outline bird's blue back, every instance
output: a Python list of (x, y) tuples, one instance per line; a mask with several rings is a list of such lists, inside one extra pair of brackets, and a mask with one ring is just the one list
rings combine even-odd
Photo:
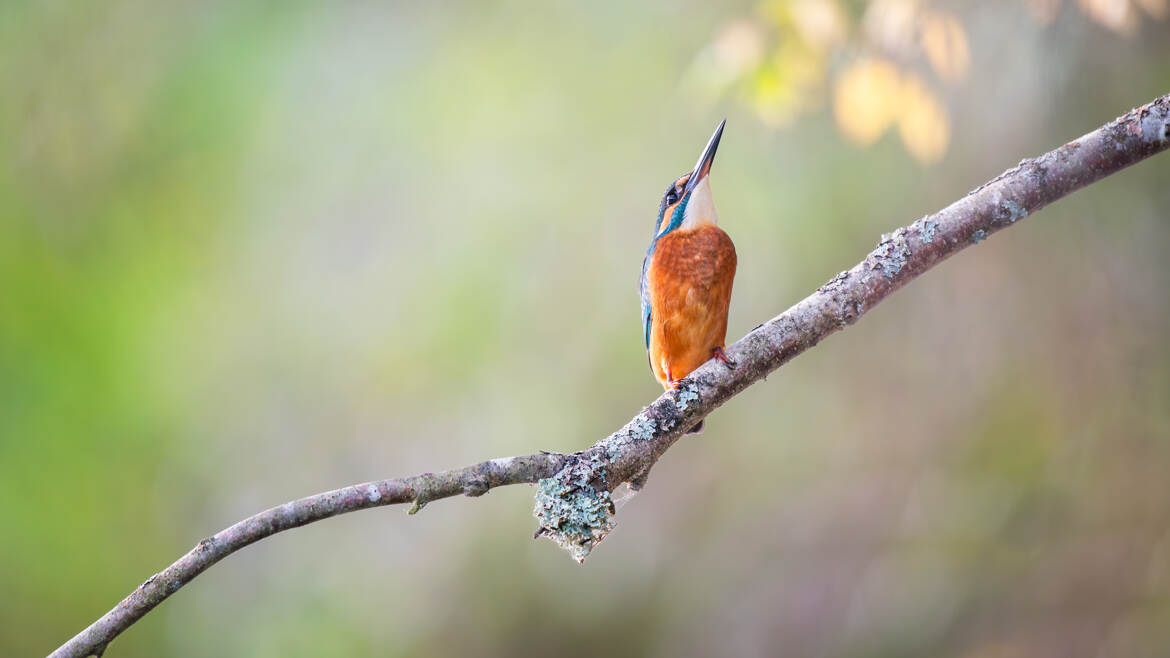
[(655, 223), (651, 242), (643, 263), (639, 287), (641, 306), (641, 313), (644, 335), (644, 342), (648, 352), (649, 346), (652, 318), (652, 308), (648, 286), (648, 274), (651, 261), (659, 239), (680, 226), (683, 220), (687, 203), (690, 197), (689, 192), (676, 205), (671, 215), (670, 221), (665, 230), (660, 231), (667, 207), (667, 196), (678, 183), (674, 182), (663, 196)]

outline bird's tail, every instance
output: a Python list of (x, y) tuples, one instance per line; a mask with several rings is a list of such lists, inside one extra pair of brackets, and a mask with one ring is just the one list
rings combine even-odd
[(687, 430), (686, 434), (696, 434), (701, 433), (704, 427), (704, 420), (700, 420), (699, 422), (688, 430)]

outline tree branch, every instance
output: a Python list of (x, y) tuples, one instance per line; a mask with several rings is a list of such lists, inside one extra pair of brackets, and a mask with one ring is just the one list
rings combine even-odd
[(1170, 95), (1166, 95), (1038, 158), (1026, 160), (942, 210), (884, 236), (878, 246), (852, 269), (842, 272), (796, 305), (752, 331), (726, 351), (739, 366), (732, 370), (712, 360), (693, 372), (679, 389), (667, 392), (616, 432), (587, 449), (573, 454), (545, 453), (497, 459), (455, 470), (360, 484), (296, 500), (252, 516), (204, 540), (166, 569), (152, 576), (104, 616), (55, 651), (52, 656), (100, 656), (109, 642), (190, 580), (235, 551), (278, 532), (355, 510), (411, 502), (413, 514), (429, 501), (457, 495), (479, 496), (498, 486), (539, 482), (535, 513), (540, 523), (537, 533), (554, 539), (581, 561), (614, 526), (610, 493), (623, 482), (638, 490), (655, 462), (684, 432), (735, 395), (829, 335), (853, 323), (896, 290), (951, 255), (978, 242), (1072, 192), (1170, 147)]

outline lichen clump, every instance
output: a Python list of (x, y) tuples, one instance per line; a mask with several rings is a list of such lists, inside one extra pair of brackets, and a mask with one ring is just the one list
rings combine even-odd
[(654, 420), (648, 417), (643, 413), (639, 413), (633, 420), (630, 425), (630, 437), (637, 441), (647, 441), (653, 438), (656, 432), (656, 425)]
[(602, 444), (606, 451), (606, 455), (611, 462), (620, 458), (623, 454), (622, 445), (612, 437), (610, 437)]
[(886, 278), (893, 279), (906, 264), (911, 253), (906, 238), (906, 228), (900, 228), (892, 234), (882, 234), (880, 244), (869, 254), (875, 260), (874, 267), (881, 269)]
[(592, 460), (575, 460), (551, 478), (542, 479), (538, 482), (534, 514), (540, 523), (535, 536), (547, 536), (567, 551), (580, 563), (584, 561), (596, 544), (603, 540), (615, 526), (613, 518), (615, 511), (610, 492), (604, 489), (598, 490), (591, 483), (598, 473), (595, 469), (598, 461), (596, 457)]
[(920, 229), (920, 237), (922, 242), (928, 244), (933, 241), (938, 224), (936, 221), (924, 218), (922, 221)]
[(1028, 211), (1013, 200), (1007, 200), (1002, 204), (1004, 209), (1009, 215), (1007, 219), (1008, 223), (1013, 223), (1022, 218), (1028, 216)]
[(677, 389), (676, 408), (680, 411), (685, 411), (691, 402), (696, 401), (699, 397), (696, 386), (690, 382), (686, 382)]

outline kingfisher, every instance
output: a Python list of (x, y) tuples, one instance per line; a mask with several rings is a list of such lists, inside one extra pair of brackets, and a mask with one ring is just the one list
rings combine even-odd
[[(666, 390), (677, 388), (684, 377), (712, 357), (731, 368), (737, 365), (724, 354), (728, 311), (737, 261), (734, 245), (729, 237), (718, 225), (718, 217), (713, 203), (709, 175), (725, 124), (725, 118), (719, 124), (692, 170), (671, 183), (661, 199), (651, 241), (643, 263), (640, 285), (641, 311), (646, 349), (653, 374)], [(698, 431), (701, 424), (690, 431)]]

